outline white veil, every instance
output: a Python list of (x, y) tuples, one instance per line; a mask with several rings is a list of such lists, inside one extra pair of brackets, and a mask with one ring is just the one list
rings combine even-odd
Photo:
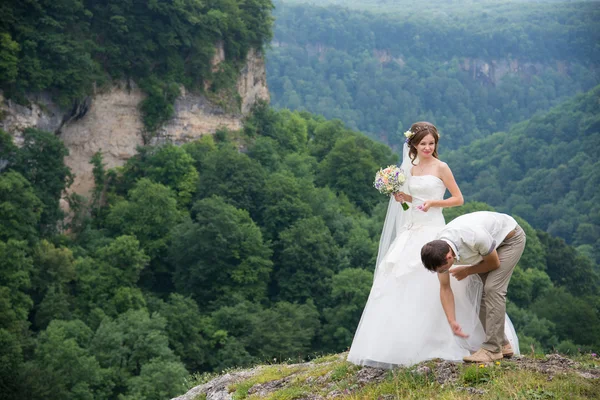
[[(411, 209), (404, 211), (401, 206), (401, 202), (397, 202), (392, 194), (388, 204), (388, 208), (380, 239), (375, 271), (375, 278), (380, 271), (380, 265), (399, 231), (402, 226), (409, 222), (411, 213)], [(407, 178), (403, 186), (403, 192), (409, 194), (408, 181), (410, 179), (412, 166), (408, 151), (408, 144), (404, 143), (403, 148), (402, 161), (400, 167)]]

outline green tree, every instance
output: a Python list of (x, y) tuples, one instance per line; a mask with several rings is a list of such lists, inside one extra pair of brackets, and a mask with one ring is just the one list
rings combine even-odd
[(168, 247), (170, 229), (180, 221), (181, 217), (177, 207), (177, 202), (173, 191), (161, 184), (153, 182), (147, 178), (141, 178), (129, 192), (127, 200), (119, 202), (113, 206), (107, 218), (107, 226), (117, 234), (134, 235), (140, 242), (145, 252), (152, 258), (160, 257)]
[(121, 397), (124, 400), (134, 400), (138, 399), (159, 400), (171, 398), (180, 394), (189, 374), (181, 362), (175, 361), (167, 361), (154, 359), (142, 365), (140, 374), (130, 379), (128, 394)]
[(71, 307), (72, 299), (70, 293), (70, 285), (74, 283), (76, 276), (73, 252), (65, 247), (56, 247), (46, 240), (42, 240), (35, 249), (33, 256), (34, 267), (31, 280), (34, 294), (34, 300), (36, 304), (35, 320), (37, 329), (46, 327), (52, 319), (68, 320), (71, 316)]
[(2, 77), (0, 83), (4, 85), (14, 83), (18, 75), (18, 54), (20, 47), (17, 42), (13, 41), (9, 33), (2, 32), (0, 35), (0, 77)]
[(508, 290), (508, 299), (512, 301), (518, 306), (523, 308), (527, 307), (540, 296), (544, 294), (548, 290), (553, 287), (551, 280), (545, 272), (535, 269), (523, 269), (519, 265), (514, 269), (510, 284), (510, 290)]
[(10, 240), (8, 239), (35, 241), (38, 236), (38, 225), (43, 208), (43, 204), (36, 195), (32, 186), (19, 172), (8, 172), (0, 174), (0, 240)]
[(524, 231), (526, 235), (526, 247), (519, 261), (519, 265), (524, 269), (531, 269), (546, 270), (546, 261), (544, 248), (535, 229), (526, 221), (519, 217), (515, 217), (519, 225)]
[(48, 391), (40, 394), (49, 399), (103, 399), (110, 395), (112, 386), (110, 381), (105, 380), (107, 371), (102, 368), (94, 356), (90, 353), (89, 346), (93, 333), (89, 327), (79, 320), (67, 321), (54, 320), (50, 323), (45, 331), (41, 332), (38, 344), (36, 348), (34, 361), (35, 367), (44, 374)]
[(340, 253), (343, 257), (342, 266), (353, 268), (360, 268), (368, 270), (372, 269), (376, 262), (376, 257), (378, 249), (378, 243), (371, 238), (368, 231), (357, 223), (355, 223), (349, 231), (348, 234), (348, 239)]
[(212, 135), (204, 135), (199, 139), (185, 144), (181, 146), (192, 158), (194, 162), (194, 166), (199, 173), (203, 173), (204, 169), (210, 166), (210, 159), (209, 155), (217, 149), (214, 139)]
[(196, 201), (193, 208), (194, 220), (187, 220), (173, 229), (173, 239), (169, 252), (171, 261), (175, 269), (173, 280), (178, 292), (192, 297), (203, 305), (221, 298), (225, 298), (237, 294), (244, 298), (259, 301), (266, 297), (266, 286), (272, 266), (270, 249), (264, 244), (261, 233), (246, 211), (238, 209), (228, 204), (221, 198), (217, 196)]
[(210, 322), (207, 317), (201, 315), (198, 305), (192, 298), (183, 296), (176, 293), (171, 293), (167, 301), (158, 300), (155, 307), (157, 312), (166, 318), (166, 329), (169, 339), (169, 346), (182, 361), (190, 371), (206, 370), (209, 366), (210, 353), (212, 349), (211, 345), (208, 340), (206, 331), (210, 331)]
[(175, 384), (182, 376), (183, 366), (168, 345), (168, 338), (165, 330), (166, 326), (166, 319), (155, 314), (150, 316), (146, 309), (141, 310), (130, 310), (114, 319), (108, 318), (104, 319), (94, 334), (89, 346), (90, 353), (94, 355), (101, 367), (109, 370), (110, 376), (105, 379), (114, 385), (112, 396), (116, 398), (119, 394), (130, 395), (142, 392), (147, 393), (148, 382), (156, 373), (156, 364), (163, 364), (168, 367), (168, 374), (156, 383), (163, 390), (172, 390), (173, 386), (164, 383), (167, 377), (175, 378)]
[(131, 309), (138, 309), (146, 304), (136, 285), (140, 278), (141, 272), (148, 264), (149, 258), (140, 247), (140, 243), (135, 237), (124, 235), (108, 242), (105, 246), (98, 248), (92, 256), (78, 259), (75, 263), (77, 278), (75, 285), (78, 294), (77, 296), (78, 312), (82, 319), (87, 318), (89, 313), (97, 307), (103, 310), (105, 314), (112, 315)]
[(257, 161), (238, 151), (238, 149), (229, 144), (222, 144), (218, 150), (208, 154), (205, 167), (200, 174), (200, 179), (196, 199), (200, 199), (216, 195), (228, 199), (228, 202), (238, 208), (248, 210), (253, 219), (257, 217), (264, 198), (265, 172), (263, 168)]
[(328, 351), (342, 351), (348, 348), (351, 344), (354, 333), (357, 328), (370, 291), (373, 277), (372, 273), (363, 269), (349, 268), (340, 272), (333, 277), (331, 295), (331, 306), (323, 310), (323, 315), (326, 322), (323, 327), (322, 339), (323, 345)]
[(280, 168), (281, 157), (278, 153), (278, 145), (276, 141), (269, 137), (258, 137), (250, 149), (248, 154), (252, 159), (256, 160), (268, 171), (275, 171)]
[(14, 170), (21, 173), (31, 184), (37, 196), (42, 202), (44, 207), (40, 219), (41, 233), (56, 233), (57, 226), (62, 220), (64, 215), (59, 206), (60, 199), (72, 182), (73, 176), (70, 170), (64, 163), (64, 159), (68, 154), (68, 150), (60, 139), (52, 133), (34, 129), (26, 129), (23, 133), (23, 143), (18, 152), (18, 158)]
[(378, 202), (382, 201), (382, 196), (372, 186), (375, 174), (378, 169), (396, 161), (398, 158), (389, 153), (382, 157), (377, 150), (376, 146), (367, 138), (361, 135), (350, 135), (336, 141), (335, 145), (319, 165), (319, 171), (317, 175), (317, 181), (319, 185), (331, 187), (334, 191), (343, 192), (359, 207), (368, 213)]
[(127, 182), (126, 186), (132, 186), (133, 182), (140, 178), (145, 177), (154, 182), (159, 183), (172, 189), (177, 195), (178, 203), (182, 206), (188, 206), (197, 188), (198, 180), (198, 173), (194, 167), (194, 160), (183, 148), (173, 145), (165, 145), (154, 148), (150, 147), (140, 148), (138, 154), (134, 157), (129, 159), (123, 170), (123, 176), (127, 178)]
[(333, 120), (320, 123), (311, 130), (309, 146), (310, 154), (314, 156), (320, 162), (332, 149), (339, 138), (348, 132), (340, 120)]
[(507, 312), (511, 319), (518, 334), (519, 340), (519, 346), (522, 353), (530, 353), (533, 351), (537, 354), (543, 354), (547, 351), (549, 351), (557, 346), (559, 342), (555, 323), (543, 317), (539, 317), (536, 313), (529, 309), (523, 309), (518, 307), (513, 303), (509, 301), (507, 304)]
[(177, 202), (183, 206), (188, 206), (196, 190), (198, 183), (198, 171), (193, 167), (194, 160), (183, 148), (173, 145), (167, 145), (152, 149), (148, 149), (148, 151), (142, 159), (142, 162), (137, 163), (134, 167), (140, 173), (154, 182), (160, 183), (174, 190), (177, 195)]
[(32, 261), (28, 253), (28, 247), (26, 242), (22, 241), (9, 240), (8, 242), (0, 242), (0, 327), (18, 335), (24, 335), (27, 331), (29, 325), (28, 318), (33, 302), (28, 292), (31, 287), (31, 275), (33, 268)]
[(283, 170), (291, 172), (294, 176), (300, 179), (304, 179), (314, 181), (317, 168), (317, 163), (316, 159), (312, 156), (304, 153), (300, 154), (296, 153), (292, 153), (285, 156), (283, 160)]
[[(585, 299), (575, 297), (563, 288), (557, 288), (549, 290), (534, 303), (531, 308), (539, 317), (545, 318), (551, 321), (555, 324), (557, 333), (560, 339), (569, 339), (578, 344), (597, 346), (600, 336), (600, 319), (594, 307), (589, 304)], [(585, 320), (585, 324), (580, 323)]]
[[(292, 304), (285, 302), (275, 303), (272, 308), (264, 309), (259, 305), (248, 302), (240, 302), (233, 306), (222, 307), (211, 314), (213, 326), (222, 337), (221, 344), (217, 344), (219, 362), (225, 361), (227, 356), (232, 357), (232, 361), (242, 354), (246, 354), (245, 362), (263, 362), (274, 358), (278, 360), (305, 355), (308, 351), (319, 327), (319, 314), (311, 301), (306, 304)], [(235, 348), (239, 350), (239, 356), (230, 351)]]
[(257, 218), (261, 223), (262, 228), (266, 238), (271, 240), (276, 238), (278, 234), (299, 219), (311, 216), (311, 210), (308, 204), (301, 199), (302, 188), (301, 182), (292, 175), (288, 173), (273, 173), (265, 183), (264, 192), (264, 200), (261, 206), (260, 218)]
[(538, 236), (544, 248), (546, 257), (547, 273), (552, 280), (556, 285), (565, 286), (570, 292), (580, 294), (580, 295), (597, 293), (599, 282), (598, 273), (593, 269), (593, 265), (590, 259), (577, 253), (573, 247), (567, 245), (563, 239), (554, 237), (542, 231), (538, 231)]
[(291, 153), (296, 152), (301, 153), (306, 150), (308, 137), (307, 126), (306, 120), (297, 113), (293, 113), (288, 110), (282, 110), (279, 115), (280, 119), (280, 124), (277, 128), (275, 137), (281, 149), (284, 153)]
[(332, 277), (339, 266), (339, 250), (328, 228), (320, 217), (313, 217), (299, 220), (291, 226), (280, 233), (278, 242), (276, 244), (274, 281), (277, 288), (277, 298), (292, 302), (304, 302), (309, 299), (315, 299), (320, 306), (330, 290)]
[(3, 328), (0, 328), (0, 388), (2, 388), (3, 398), (10, 400), (14, 400), (19, 399), (24, 390), (23, 380), (25, 380), (22, 374), (23, 368), (23, 353), (21, 344), (16, 335)]

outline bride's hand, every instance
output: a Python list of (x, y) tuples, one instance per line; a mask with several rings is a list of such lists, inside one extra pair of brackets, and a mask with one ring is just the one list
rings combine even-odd
[(395, 193), (394, 194), (395, 200), (401, 203), (407, 202), (406, 193), (402, 192), (397, 192)]
[(469, 266), (456, 266), (449, 270), (450, 274), (459, 281), (463, 280), (469, 276), (469, 269), (468, 271)]
[(429, 201), (426, 201), (421, 205), (419, 207), (420, 210), (424, 212), (427, 212), (431, 206), (431, 201), (427, 200)]
[(458, 323), (459, 322), (454, 321), (449, 324), (454, 335), (464, 338), (468, 338), (470, 336), (469, 335), (463, 332), (462, 329)]

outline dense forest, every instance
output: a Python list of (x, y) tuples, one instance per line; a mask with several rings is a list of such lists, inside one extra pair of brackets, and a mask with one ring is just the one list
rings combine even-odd
[(276, 2), (274, 43), (268, 54), (268, 80), (274, 107), (307, 111), (342, 120), (350, 127), (364, 132), (398, 149), (403, 139), (402, 134), (414, 120), (429, 120), (439, 126), (449, 148), (454, 149), (495, 132), (509, 129), (512, 124), (524, 120), (600, 83), (598, 72), (600, 29), (596, 22), (600, 16), (596, 3), (563, 3), (557, 4), (507, 3), (486, 17), (480, 15), (478, 8), (465, 7), (437, 8), (438, 12), (448, 11), (446, 18), (418, 13), (411, 7), (402, 15), (383, 15), (334, 7), (327, 8)]
[[(373, 171), (398, 160), (390, 148), (348, 128), (338, 121), (330, 121), (301, 112), (277, 111), (261, 104), (247, 120), (241, 132), (222, 131), (183, 146), (144, 147), (120, 169), (105, 170), (100, 152), (93, 159), (96, 183), (91, 208), (81, 207), (62, 233), (51, 229), (59, 221), (58, 200), (71, 175), (62, 162), (66, 149), (53, 134), (28, 129), (23, 147), (13, 146), (11, 136), (1, 132), (0, 217), (0, 360), (0, 385), (6, 399), (70, 399), (80, 398), (161, 399), (183, 392), (190, 373), (213, 371), (270, 360), (301, 359), (316, 353), (341, 352), (349, 346), (370, 289), (379, 234), (387, 200), (372, 188)], [(509, 313), (518, 331), (523, 351), (584, 351), (600, 346), (599, 281), (591, 261), (565, 242), (518, 219), (528, 234), (527, 249), (511, 281)], [(448, 210), (447, 219), (471, 210), (492, 209), (484, 203), (469, 203), (460, 208)]]
[(485, 202), (502, 211), (522, 216), (535, 227), (562, 238), (600, 265), (600, 162), (597, 155), (600, 151), (600, 85), (589, 92), (578, 96), (546, 113), (514, 126), (507, 132), (500, 132), (445, 155), (445, 159), (450, 163), (465, 195), (472, 200)]
[[(28, 94), (47, 90), (61, 106), (67, 108), (80, 101), (99, 87), (113, 79), (132, 79), (149, 95), (141, 106), (146, 129), (152, 132), (173, 114), (172, 102), (180, 93), (180, 85), (209, 94), (228, 90), (235, 84), (238, 71), (250, 48), (260, 49), (272, 38), (272, 0), (211, 0), (200, 2), (192, 0), (170, 1), (133, 1), (111, 0), (100, 2), (92, 0), (4, 0), (0, 5), (0, 87), (6, 96), (26, 104)], [(226, 57), (217, 70), (213, 70), (211, 62), (217, 43), (222, 44)], [(203, 83), (211, 81), (210, 87), (205, 88)]]
[(431, 0), (416, 2), (408, 0), (279, 0), (279, 4), (305, 4), (321, 6), (341, 6), (349, 8), (402, 17), (407, 17), (419, 15), (441, 19), (447, 19), (466, 18), (473, 15), (481, 17), (492, 16), (510, 11), (514, 12), (510, 17), (510, 21), (516, 23), (526, 22), (530, 18), (531, 14), (516, 11), (515, 5), (523, 6), (522, 11), (527, 10), (531, 12), (546, 11), (550, 8), (561, 9), (586, 2), (594, 2), (599, 0), (579, 0), (575, 1), (555, 0), (463, 0), (459, 1), (453, 0)]
[[(165, 399), (184, 392), (192, 376), (266, 361), (297, 360), (348, 349), (368, 295), (387, 201), (372, 186), (375, 170), (398, 161), (396, 151), (372, 137), (384, 138), (396, 148), (400, 142), (394, 133), (425, 117), (440, 125), (444, 152), (469, 203), (445, 211), (446, 221), (471, 210), (496, 209), (514, 214), (528, 234), (527, 247), (510, 283), (508, 312), (518, 331), (522, 351), (597, 352), (600, 342), (600, 282), (598, 266), (598, 120), (597, 29), (592, 22), (598, 12), (576, 2), (558, 18), (552, 10), (516, 31), (496, 24), (417, 24), (339, 9), (279, 8), (280, 31), (292, 36), (274, 41), (268, 68), (276, 106), (283, 107), (282, 96), (297, 95), (300, 109), (316, 111), (327, 117), (258, 104), (239, 131), (222, 130), (181, 146), (143, 147), (120, 168), (106, 170), (101, 152), (91, 158), (96, 186), (89, 200), (66, 192), (74, 174), (62, 162), (68, 151), (55, 133), (27, 129), (17, 147), (10, 134), (0, 130), (0, 391), (5, 399)], [(149, 94), (142, 106), (148, 131), (170, 117), (170, 105), (181, 85), (215, 93), (231, 84), (241, 61), (251, 47), (260, 49), (271, 36), (271, 4), (270, 0), (148, 1), (10, 0), (0, 3), (0, 89), (12, 100), (26, 102), (28, 94), (47, 90), (64, 108), (72, 106), (111, 79), (132, 79)], [(535, 74), (508, 74), (496, 85), (484, 84), (462, 68), (462, 57), (494, 57), (505, 52), (494, 43), (512, 43), (514, 56), (538, 63), (566, 61), (566, 69), (544, 66)], [(223, 43), (228, 60), (216, 72), (209, 63), (217, 42)], [(328, 50), (322, 53), (290, 28), (300, 23)], [(399, 60), (385, 63), (372, 55), (382, 48)], [(318, 88), (340, 98), (300, 97)], [(552, 50), (537, 41), (541, 36), (560, 40)], [(61, 197), (71, 204), (67, 219), (59, 206)], [(572, 98), (550, 111), (543, 111), (565, 98)], [(433, 50), (440, 55), (423, 61)]]

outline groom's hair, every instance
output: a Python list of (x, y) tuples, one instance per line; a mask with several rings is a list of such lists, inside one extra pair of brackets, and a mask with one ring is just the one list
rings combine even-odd
[(425, 268), (433, 272), (436, 272), (437, 268), (447, 263), (446, 256), (450, 250), (450, 246), (445, 241), (441, 240), (435, 240), (425, 244), (421, 250), (421, 259), (423, 264)]

